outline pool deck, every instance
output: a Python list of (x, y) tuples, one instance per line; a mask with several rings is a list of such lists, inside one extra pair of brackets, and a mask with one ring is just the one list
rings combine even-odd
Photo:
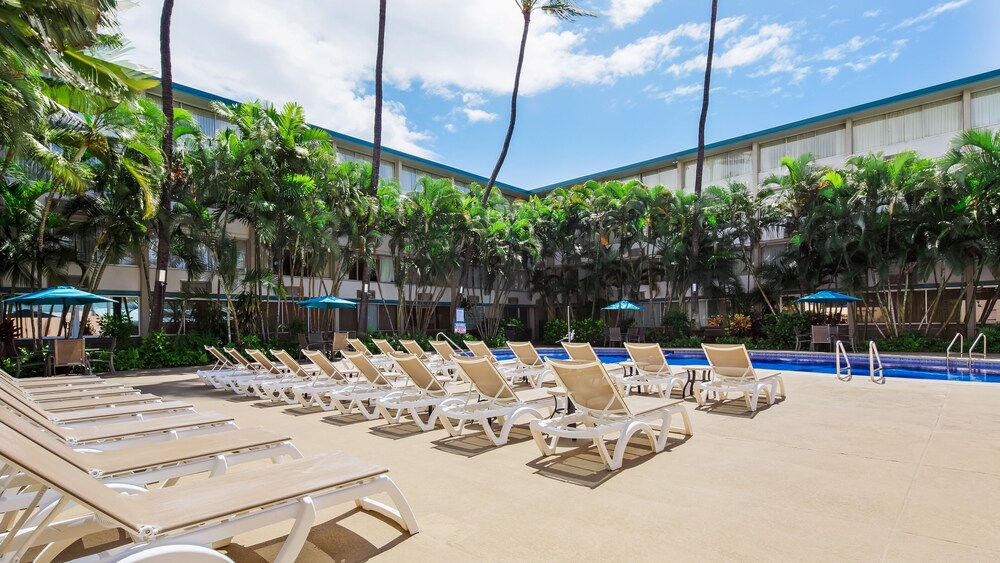
[[(480, 433), (449, 440), (442, 429), (422, 434), (414, 426), (388, 427), (383, 422), (251, 401), (200, 385), (190, 370), (119, 376), (124, 381), (166, 398), (189, 401), (199, 409), (232, 415), (242, 427), (260, 426), (290, 435), (305, 455), (339, 449), (390, 468), (390, 475), (408, 498), (422, 531), (409, 537), (392, 524), (346, 505), (322, 512), (299, 561), (567, 561), (572, 560), (713, 561), (998, 561), (1000, 552), (1000, 384), (894, 379), (877, 386), (861, 376), (848, 383), (818, 374), (785, 373), (789, 398), (750, 416), (740, 401), (705, 411), (687, 399), (695, 435), (654, 456), (634, 442), (623, 470), (607, 473), (592, 449), (543, 460), (525, 429), (506, 447), (492, 448)], [(236, 537), (228, 552), (237, 561), (255, 562), (273, 559), (288, 526), (276, 526)]]

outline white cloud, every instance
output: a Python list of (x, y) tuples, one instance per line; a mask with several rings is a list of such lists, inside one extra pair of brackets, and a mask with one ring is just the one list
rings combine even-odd
[(612, 0), (607, 15), (614, 27), (619, 29), (638, 21), (654, 6), (661, 0)]
[(652, 91), (654, 98), (662, 100), (669, 104), (678, 98), (688, 97), (703, 91), (703, 86), (698, 84), (690, 84), (688, 85), (679, 86), (667, 92), (662, 92)]
[(844, 59), (846, 55), (857, 51), (866, 45), (870, 41), (862, 39), (860, 36), (854, 36), (848, 41), (839, 45), (825, 49), (819, 57), (824, 60), (837, 61)]
[(817, 71), (823, 76), (824, 81), (828, 81), (833, 79), (840, 71), (839, 67), (833, 66), (822, 68)]
[(877, 9), (873, 10), (868, 10), (863, 12), (863, 17), (868, 18), (872, 18), (876, 17), (880, 15), (881, 11), (880, 9)]
[(498, 118), (498, 114), (485, 111), (485, 110), (469, 108), (462, 108), (462, 112), (466, 115), (470, 123), (485, 122), (491, 122)]
[(447, 132), (452, 133), (456, 132), (457, 128), (456, 127), (453, 123), (446, 123), (443, 127)]
[[(749, 67), (759, 63), (765, 66), (752, 74), (754, 76), (787, 72), (797, 76), (803, 73), (803, 68), (795, 66), (793, 52), (789, 44), (792, 36), (792, 26), (777, 24), (765, 24), (749, 35), (735, 36), (724, 42), (721, 48), (714, 57), (713, 69), (731, 71), (741, 67)], [(669, 66), (667, 71), (679, 77), (705, 69), (706, 55), (698, 55), (679, 63)]]
[(959, 8), (967, 4), (972, 0), (952, 0), (934, 6), (919, 15), (904, 20), (896, 25), (894, 29), (898, 29), (910, 27), (917, 24), (931, 20), (949, 11)]

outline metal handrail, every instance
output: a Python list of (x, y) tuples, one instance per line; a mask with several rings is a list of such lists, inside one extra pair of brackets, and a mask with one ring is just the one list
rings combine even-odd
[[(964, 335), (961, 333), (956, 333), (948, 347), (946, 353), (946, 371), (950, 371), (950, 361), (952, 353), (952, 349), (956, 341), (958, 341), (960, 345), (958, 356), (964, 355)], [(971, 354), (971, 347), (970, 352)]]
[(880, 384), (885, 384), (885, 379), (882, 362), (876, 345), (874, 341), (869, 341), (869, 364), (870, 380), (875, 383)]
[(985, 333), (979, 333), (978, 335), (969, 348), (968, 355), (968, 366), (971, 374), (974, 350), (978, 344), (981, 339), (983, 344), (982, 353), (982, 358), (986, 360), (987, 352), (987, 339)]
[[(839, 380), (844, 381), (850, 381), (853, 376), (850, 361), (843, 343), (841, 340), (837, 340), (835, 345), (836, 357), (836, 375)], [(841, 365), (841, 358), (843, 358), (844, 366)], [(846, 369), (846, 372), (841, 371)]]
[(448, 342), (457, 350), (461, 350), (462, 346), (458, 345), (453, 341), (443, 332), (440, 332), (435, 335), (435, 339), (442, 339)]

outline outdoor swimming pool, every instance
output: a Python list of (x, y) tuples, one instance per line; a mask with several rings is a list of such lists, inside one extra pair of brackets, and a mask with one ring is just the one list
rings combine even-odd
[[(977, 360), (973, 361), (971, 373), (966, 358), (953, 359), (949, 367), (943, 358), (912, 356), (895, 356), (883, 354), (884, 375), (889, 378), (903, 378), (1000, 383), (1000, 362)], [(831, 375), (836, 372), (835, 357), (831, 354), (759, 351), (750, 351), (751, 357), (756, 368), (784, 371), (797, 371)], [(707, 365), (707, 360), (701, 350), (677, 350), (667, 352), (668, 361), (677, 365)], [(629, 357), (623, 349), (598, 348), (597, 352), (602, 361), (609, 363), (628, 361)], [(864, 354), (849, 354), (854, 376), (868, 377), (868, 356)], [(538, 348), (539, 354), (545, 358), (566, 359), (568, 355), (560, 348)], [(493, 351), (498, 359), (508, 359), (514, 357), (507, 348)]]

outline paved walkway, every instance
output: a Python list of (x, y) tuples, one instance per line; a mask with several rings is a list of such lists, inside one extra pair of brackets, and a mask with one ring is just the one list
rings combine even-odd
[[(423, 530), (409, 538), (388, 522), (347, 507), (324, 512), (302, 556), (301, 561), (354, 561), (372, 558), (388, 561), (566, 561), (571, 560), (700, 561), (1000, 561), (1000, 385), (893, 379), (880, 387), (861, 377), (844, 384), (831, 376), (791, 373), (785, 375), (790, 399), (749, 416), (739, 402), (709, 411), (694, 411), (695, 403), (689, 400), (695, 436), (655, 456), (635, 445), (623, 471), (607, 473), (592, 450), (543, 461), (525, 430), (512, 445), (494, 450), (480, 434), (450, 441), (442, 429), (420, 434), (413, 426), (387, 427), (385, 423), (236, 399), (230, 394), (205, 388), (189, 372), (122, 377), (150, 392), (236, 417), (242, 427), (261, 426), (290, 435), (305, 455), (339, 448), (390, 468), (392, 477), (408, 497)], [(287, 528), (278, 526), (235, 538), (229, 554), (240, 562), (272, 559)]]

